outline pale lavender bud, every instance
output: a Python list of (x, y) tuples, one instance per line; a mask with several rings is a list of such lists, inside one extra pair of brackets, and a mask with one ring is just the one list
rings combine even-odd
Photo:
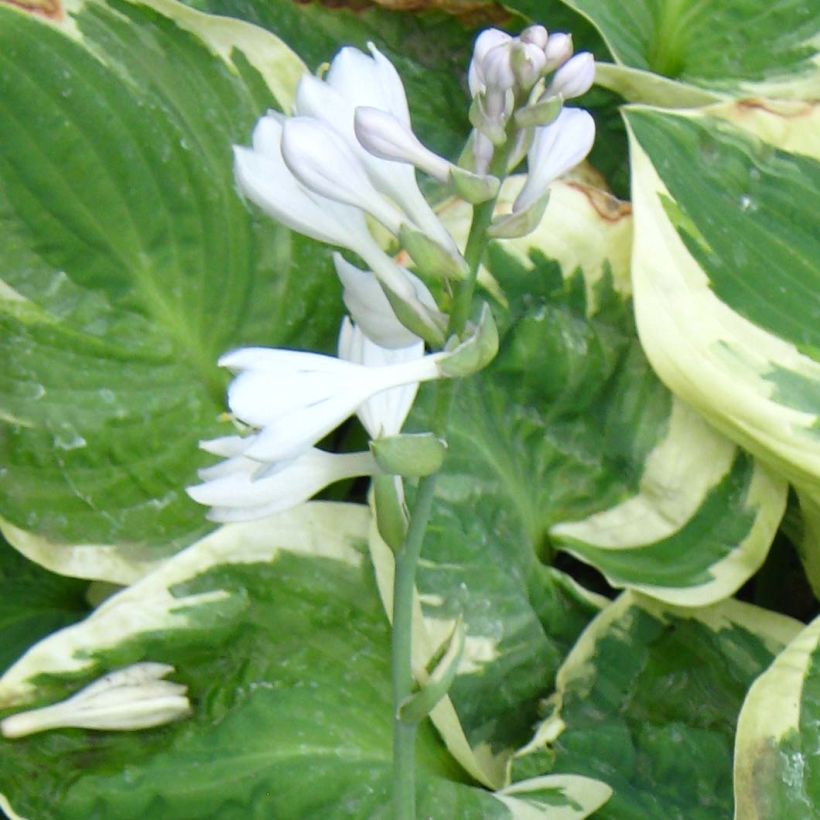
[(513, 39), (509, 34), (493, 28), (484, 31), (476, 38), (468, 75), (468, 82), (471, 95), (475, 96), (485, 90), (485, 78), (483, 70), (483, 60), (489, 51), (502, 44), (508, 43)]
[(548, 72), (557, 68), (567, 61), (572, 55), (573, 51), (572, 36), (564, 33), (556, 33), (549, 36), (545, 49), (546, 64), (545, 71)]
[(545, 27), (538, 25), (534, 25), (527, 28), (520, 34), (519, 39), (524, 43), (531, 44), (536, 46), (543, 51), (546, 47), (548, 40), (548, 33)]
[(504, 91), (512, 88), (516, 82), (511, 62), (511, 48), (505, 43), (490, 50), (481, 62), (481, 66), (486, 87), (493, 90)]
[(511, 49), (511, 63), (518, 85), (525, 90), (529, 90), (542, 74), (546, 64), (546, 60), (543, 50), (536, 45), (522, 42), (518, 42)]
[(544, 95), (546, 98), (560, 95), (564, 100), (580, 96), (588, 91), (594, 81), (595, 73), (595, 64), (593, 55), (588, 52), (581, 52), (570, 59), (555, 73)]

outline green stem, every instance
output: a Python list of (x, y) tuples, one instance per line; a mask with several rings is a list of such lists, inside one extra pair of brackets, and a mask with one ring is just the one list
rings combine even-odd
[(400, 704), (412, 693), (414, 680), (412, 669), (412, 619), (416, 569), (425, 532), (431, 513), (436, 478), (435, 474), (424, 478), (419, 482), (407, 536), (403, 547), (396, 556), (394, 584), (392, 636), (392, 672), (394, 739), (393, 748), (394, 770), (394, 812), (396, 820), (415, 820), (415, 748), (416, 726), (403, 723), (398, 716)]
[[(418, 484), (405, 543), (395, 556), (391, 658), (393, 719), (394, 723), (393, 748), (394, 779), (393, 786), (394, 816), (396, 820), (415, 820), (415, 752), (416, 726), (404, 723), (398, 718), (399, 706), (413, 692), (414, 680), (412, 668), (412, 621), (416, 571), (425, 533), (431, 515), (437, 474), (420, 479)], [(487, 231), (495, 206), (495, 198), (475, 208), (464, 255), (470, 273), (460, 284), (454, 298), (446, 336), (460, 336), (469, 318), (478, 271), (487, 241)], [(430, 426), (433, 434), (445, 436), (456, 385), (452, 379), (438, 382), (436, 400)], [(498, 159), (499, 167), (506, 168), (506, 151)]]

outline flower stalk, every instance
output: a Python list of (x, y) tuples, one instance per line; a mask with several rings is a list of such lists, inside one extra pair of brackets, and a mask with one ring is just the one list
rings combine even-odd
[[(470, 116), (474, 129), (459, 165), (430, 151), (413, 132), (404, 89), (394, 66), (371, 44), (369, 55), (352, 48), (342, 49), (324, 79), (304, 76), (298, 88), (293, 118), (270, 112), (255, 126), (252, 149), (235, 147), (236, 179), (241, 192), (252, 202), (291, 229), (355, 254), (371, 269), (362, 271), (338, 253), (333, 256), (348, 313), (340, 332), (337, 358), (306, 352), (252, 348), (231, 352), (219, 361), (237, 374), (227, 398), (241, 433), (204, 443), (204, 449), (227, 460), (200, 472), (203, 484), (188, 489), (193, 498), (211, 507), (210, 518), (225, 522), (265, 516), (305, 501), (329, 483), (353, 476), (372, 476), (376, 523), (395, 556), (392, 614), (391, 675), (394, 740), (393, 815), (399, 820), (416, 820), (415, 748), (417, 725), (444, 695), (458, 671), (466, 627), (460, 623), (443, 668), (419, 689), (412, 668), (414, 592), (418, 563), (433, 508), (437, 476), (446, 453), (446, 433), (458, 380), (487, 366), (498, 349), (498, 333), (487, 303), (476, 320), (472, 314), (478, 274), (489, 239), (522, 236), (535, 228), (545, 211), (551, 182), (582, 160), (591, 147), (595, 124), (584, 110), (563, 108), (564, 100), (586, 92), (595, 77), (591, 54), (572, 55), (571, 37), (535, 25), (516, 37), (492, 28), (478, 36), (469, 68)], [(462, 251), (417, 187), (416, 171), (425, 173), (473, 206), (470, 231)], [(316, 449), (317, 442), (355, 412), (371, 438), (368, 453), (336, 454)], [(411, 437), (401, 433), (420, 382), (436, 381), (435, 404), (427, 433)], [(529, 175), (510, 215), (495, 216), (496, 201), (504, 179), (526, 155)], [(372, 221), (381, 223), (415, 265), (412, 274), (387, 254), (370, 230)], [(426, 284), (444, 283), (442, 304), (437, 303)], [(405, 502), (405, 481), (417, 481), (408, 514)]]

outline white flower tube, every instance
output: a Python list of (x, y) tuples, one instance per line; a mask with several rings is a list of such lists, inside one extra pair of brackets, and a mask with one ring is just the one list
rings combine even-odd
[[(410, 410), (418, 389), (418, 381), (390, 389), (374, 395), (359, 406), (357, 415), (372, 439), (399, 434)], [(338, 344), (339, 358), (370, 367), (388, 366), (420, 359), (424, 356), (424, 345), (420, 340), (403, 348), (390, 349), (380, 346), (365, 334), (360, 327), (346, 319), (342, 323)]]
[[(235, 455), (227, 461), (199, 471), (203, 484), (187, 488), (187, 494), (197, 502), (212, 507), (207, 517), (211, 520), (223, 523), (256, 520), (294, 507), (305, 502), (327, 486), (343, 479), (372, 475), (379, 470), (370, 452), (346, 453), (332, 453), (312, 448), (293, 459), (267, 466), (242, 455)], [(253, 440), (236, 437), (245, 449)]]
[(528, 178), (513, 206), (513, 213), (521, 212), (541, 199), (553, 181), (568, 171), (584, 159), (591, 149), (595, 135), (595, 124), (591, 115), (583, 109), (565, 108), (551, 125), (535, 129), (535, 135), (528, 156)]
[(187, 716), (191, 710), (186, 686), (161, 679), (175, 669), (171, 665), (146, 662), (133, 665), (108, 674), (82, 689), (70, 698), (53, 705), (13, 715), (0, 722), (0, 733), (9, 738), (20, 737), (55, 728), (78, 728), (102, 730), (137, 730), (161, 725)]
[(433, 354), (411, 361), (378, 367), (368, 367), (326, 356), (306, 352), (257, 348), (247, 348), (225, 355), (218, 363), (239, 373), (228, 389), (229, 406), (238, 419), (261, 430), (242, 454), (257, 461), (270, 462), (292, 458), (306, 450), (346, 419), (366, 400), (377, 393), (401, 385), (441, 378), (438, 362), (449, 355), (445, 353)]

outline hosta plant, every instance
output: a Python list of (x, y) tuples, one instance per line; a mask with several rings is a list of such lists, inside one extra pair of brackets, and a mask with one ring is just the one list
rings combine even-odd
[(820, 383), (816, 23), (801, 3), (580, 2), (375, 5), (247, 0), (27, 0), (0, 3), (0, 309), (4, 355), (0, 448), (0, 806), (9, 818), (584, 818), (796, 818), (819, 811), (816, 590), (820, 587)]

